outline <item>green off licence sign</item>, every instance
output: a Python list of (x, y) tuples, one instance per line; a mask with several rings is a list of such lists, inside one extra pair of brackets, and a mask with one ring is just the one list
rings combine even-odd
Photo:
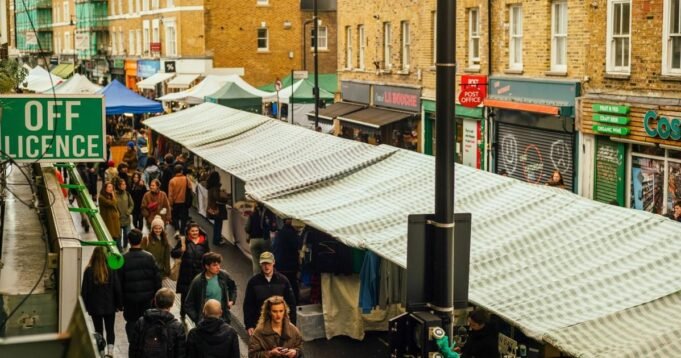
[(8, 156), (17, 161), (32, 162), (38, 160), (42, 162), (84, 162), (105, 160), (105, 113), (103, 97), (99, 95), (60, 95), (56, 99), (51, 95), (8, 95), (0, 96), (0, 146), (3, 156)]

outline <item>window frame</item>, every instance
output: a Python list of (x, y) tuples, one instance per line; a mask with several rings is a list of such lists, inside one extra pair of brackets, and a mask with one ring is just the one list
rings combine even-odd
[(346, 26), (345, 29), (346, 52), (345, 55), (345, 69), (352, 69), (353, 67), (352, 38), (352, 27), (350, 26)]
[(128, 33), (128, 47), (129, 45), (128, 51), (128, 55), (131, 55), (135, 53), (135, 30), (129, 30)]
[(435, 66), (437, 62), (437, 11), (432, 11), (431, 15), (432, 17), (432, 32), (433, 36), (432, 47), (432, 62), (433, 66)]
[(358, 40), (358, 66), (357, 64), (358, 69), (363, 70), (365, 69), (365, 65), (366, 55), (365, 50), (366, 44), (365, 29), (364, 24), (359, 24), (357, 32)]
[(391, 59), (392, 53), (392, 47), (391, 40), (392, 42), (391, 26), (391, 22), (383, 22), (383, 69), (388, 70), (392, 69), (392, 63)]
[[(469, 68), (480, 68), (480, 11), (479, 7), (473, 7), (468, 9), (468, 64)], [(477, 53), (477, 57), (473, 56), (476, 51)], [(475, 14), (475, 23), (473, 23), (474, 16)]]
[[(178, 57), (177, 38), (177, 28), (175, 20), (164, 20), (165, 44), (165, 56), (170, 57)], [(172, 37), (169, 33), (169, 29), (172, 29)], [(169, 51), (172, 49), (174, 51)]]
[(140, 29), (136, 29), (135, 32), (135, 37), (136, 43), (135, 54), (139, 56), (141, 55), (143, 50), (142, 41), (142, 30)]
[(141, 56), (149, 56), (151, 53), (150, 47), (151, 39), (150, 23), (149, 20), (143, 20), (143, 46)]
[[(680, 33), (672, 34), (671, 29), (671, 22), (672, 18), (671, 7), (671, 0), (664, 0), (663, 11), (663, 22), (662, 45), (662, 75), (671, 76), (681, 76), (681, 65), (677, 68), (673, 68), (673, 51), (672, 36), (677, 37), (681, 37), (681, 24), (679, 24)], [(681, 1), (678, 6), (679, 16), (679, 22), (681, 22)]]
[(68, 50), (72, 50), (71, 47), (72, 44), (71, 35), (70, 31), (65, 31), (64, 34), (64, 52), (66, 52)]
[[(328, 27), (326, 26), (318, 26), (317, 28), (320, 34), (323, 34), (323, 36), (319, 36), (320, 41), (318, 43), (318, 50), (328, 50)], [(317, 41), (317, 37), (314, 34), (314, 25), (311, 29), (311, 46), (310, 48), (312, 52), (314, 49), (314, 41)]]
[(401, 70), (404, 72), (408, 72), (410, 68), (410, 53), (411, 45), (410, 30), (409, 21), (405, 20), (400, 22), (400, 50)]
[[(568, 0), (554, 0), (551, 5), (552, 10), (551, 15), (551, 71), (558, 72), (567, 72), (568, 58), (567, 60), (568, 31), (569, 21), (568, 4)], [(560, 14), (559, 8), (563, 8), (564, 12), (564, 18), (561, 23), (565, 25), (565, 33), (558, 33), (556, 28), (557, 21), (556, 17)], [(564, 63), (562, 64), (558, 64), (559, 52), (558, 41), (562, 39), (564, 43), (562, 50), (562, 54), (559, 54), (563, 57)]]
[[(631, 0), (608, 0), (607, 7), (607, 19), (606, 26), (607, 30), (606, 43), (606, 73), (630, 75), (631, 70), (631, 36), (632, 32), (631, 25), (631, 20), (632, 4)], [(627, 66), (616, 66), (614, 55), (614, 46), (615, 36), (613, 32), (614, 20), (614, 8), (616, 4), (629, 4), (629, 31), (628, 36), (616, 35), (622, 38), (628, 37), (628, 43), (629, 41), (628, 49)]]
[[(513, 5), (509, 7), (509, 60), (509, 69), (514, 70), (522, 71), (523, 67), (523, 9), (522, 5)], [(514, 15), (514, 11), (518, 11), (519, 26), (516, 25), (516, 20)], [(514, 55), (519, 52), (519, 60), (518, 62)], [(516, 26), (520, 32), (514, 33)], [(519, 42), (517, 45), (515, 41)]]
[(70, 8), (69, 3), (68, 1), (64, 1), (63, 4), (63, 11), (62, 15), (63, 15), (64, 22), (69, 23), (70, 23)]
[[(266, 27), (258, 27), (257, 30), (256, 34), (257, 46), (257, 51), (260, 52), (269, 52), (269, 31), (268, 27), (264, 26)], [(260, 32), (262, 30), (266, 31), (264, 33), (265, 48), (260, 46), (260, 42), (262, 38)]]

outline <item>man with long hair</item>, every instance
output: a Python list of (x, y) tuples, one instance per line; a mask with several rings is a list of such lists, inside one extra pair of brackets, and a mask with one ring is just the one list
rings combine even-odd
[(295, 326), (289, 321), (289, 308), (286, 302), (282, 296), (272, 296), (265, 300), (262, 306), (259, 320), (256, 328), (249, 341), (249, 358), (280, 357), (294, 358), (301, 355), (303, 342), (301, 334)]

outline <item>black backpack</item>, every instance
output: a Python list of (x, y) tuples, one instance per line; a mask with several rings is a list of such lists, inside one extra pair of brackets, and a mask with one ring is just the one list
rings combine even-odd
[(141, 357), (168, 357), (172, 356), (171, 352), (173, 345), (169, 336), (169, 328), (165, 321), (155, 320), (148, 326), (145, 325), (141, 338)]

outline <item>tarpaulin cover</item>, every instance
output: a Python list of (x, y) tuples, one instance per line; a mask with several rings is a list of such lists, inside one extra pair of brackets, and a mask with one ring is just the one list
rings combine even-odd
[(22, 87), (34, 92), (40, 93), (44, 92), (61, 83), (63, 79), (55, 75), (51, 74), (46, 70), (40, 66), (36, 66), (35, 68), (31, 69), (28, 73), (24, 82), (28, 85), (26, 87)]
[[(82, 75), (78, 74), (74, 74), (71, 78), (64, 82), (54, 87), (54, 92), (60, 94), (92, 94), (96, 93), (102, 89), (102, 87), (93, 83), (86, 77)], [(43, 93), (52, 93), (52, 89), (46, 91)]]
[(111, 83), (99, 91), (105, 96), (106, 115), (114, 115), (126, 113), (140, 114), (147, 113), (158, 113), (163, 112), (162, 105), (158, 102), (146, 98), (135, 93), (116, 80), (113, 80)]

